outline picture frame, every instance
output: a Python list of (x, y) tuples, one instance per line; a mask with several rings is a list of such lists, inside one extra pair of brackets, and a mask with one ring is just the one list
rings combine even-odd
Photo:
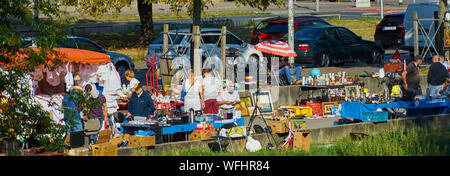
[[(273, 113), (273, 106), (270, 92), (266, 91), (261, 91), (263, 92), (253, 92), (252, 95), (252, 100), (254, 103), (254, 105), (258, 105), (261, 111), (261, 114), (269, 114)], [(249, 112), (250, 114), (253, 112)]]
[(360, 97), (360, 93), (359, 86), (357, 85), (350, 85), (352, 86), (347, 86), (343, 87), (345, 88), (345, 97), (351, 98), (351, 99), (355, 98)]
[(336, 102), (322, 102), (322, 109), (323, 115), (328, 115), (333, 113), (332, 108), (338, 106), (338, 103)]

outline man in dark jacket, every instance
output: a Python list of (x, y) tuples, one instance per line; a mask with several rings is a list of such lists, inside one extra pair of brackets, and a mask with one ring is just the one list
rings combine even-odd
[(136, 90), (132, 95), (128, 103), (128, 111), (127, 118), (132, 117), (144, 117), (148, 119), (153, 118), (155, 109), (154, 104), (154, 103), (151, 97), (147, 92), (143, 90), (143, 85), (139, 84), (136, 89)]
[(429, 69), (429, 71), (427, 77), (428, 86), (427, 95), (428, 98), (435, 98), (440, 97), (440, 93), (439, 92), (442, 88), (442, 86), (446, 81), (449, 76), (447, 70), (444, 65), (439, 62), (439, 57), (440, 56), (436, 55), (432, 57), (432, 61), (433, 63)]

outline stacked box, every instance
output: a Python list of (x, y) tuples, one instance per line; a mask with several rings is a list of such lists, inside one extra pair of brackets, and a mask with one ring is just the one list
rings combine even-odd
[(300, 132), (295, 132), (294, 135), (293, 146), (293, 150), (305, 150), (307, 153), (310, 149), (311, 134), (310, 133)]
[(117, 145), (111, 144), (108, 142), (109, 143), (105, 143), (92, 145), (92, 156), (117, 156)]
[(312, 113), (313, 115), (318, 114), (322, 115), (323, 114), (322, 109), (322, 103), (312, 103), (308, 102), (307, 101), (306, 106), (308, 106), (312, 108)]
[(280, 106), (280, 108), (284, 108), (294, 111), (295, 116), (299, 116), (301, 115), (308, 116), (312, 116), (312, 108), (307, 106)]

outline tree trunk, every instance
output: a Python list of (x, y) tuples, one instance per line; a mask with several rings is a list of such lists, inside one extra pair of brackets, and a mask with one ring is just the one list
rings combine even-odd
[(144, 0), (137, 0), (138, 10), (140, 18), (141, 28), (141, 33), (140, 44), (146, 46), (151, 42), (154, 36), (153, 26), (152, 11), (152, 3), (144, 3)]

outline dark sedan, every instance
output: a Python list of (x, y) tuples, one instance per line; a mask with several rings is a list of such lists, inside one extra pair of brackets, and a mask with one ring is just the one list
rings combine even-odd
[[(348, 29), (344, 27), (334, 26), (320, 26), (318, 27), (311, 27), (297, 30), (294, 35), (295, 44), (294, 45), (294, 49), (297, 54), (295, 61), (297, 63), (302, 63), (315, 64), (322, 67), (326, 67), (332, 65), (353, 62), (365, 62), (371, 64), (373, 63), (380, 64), (384, 56), (384, 50), (381, 44), (377, 42), (365, 40), (358, 36)], [(287, 41), (285, 36), (283, 41)]]

